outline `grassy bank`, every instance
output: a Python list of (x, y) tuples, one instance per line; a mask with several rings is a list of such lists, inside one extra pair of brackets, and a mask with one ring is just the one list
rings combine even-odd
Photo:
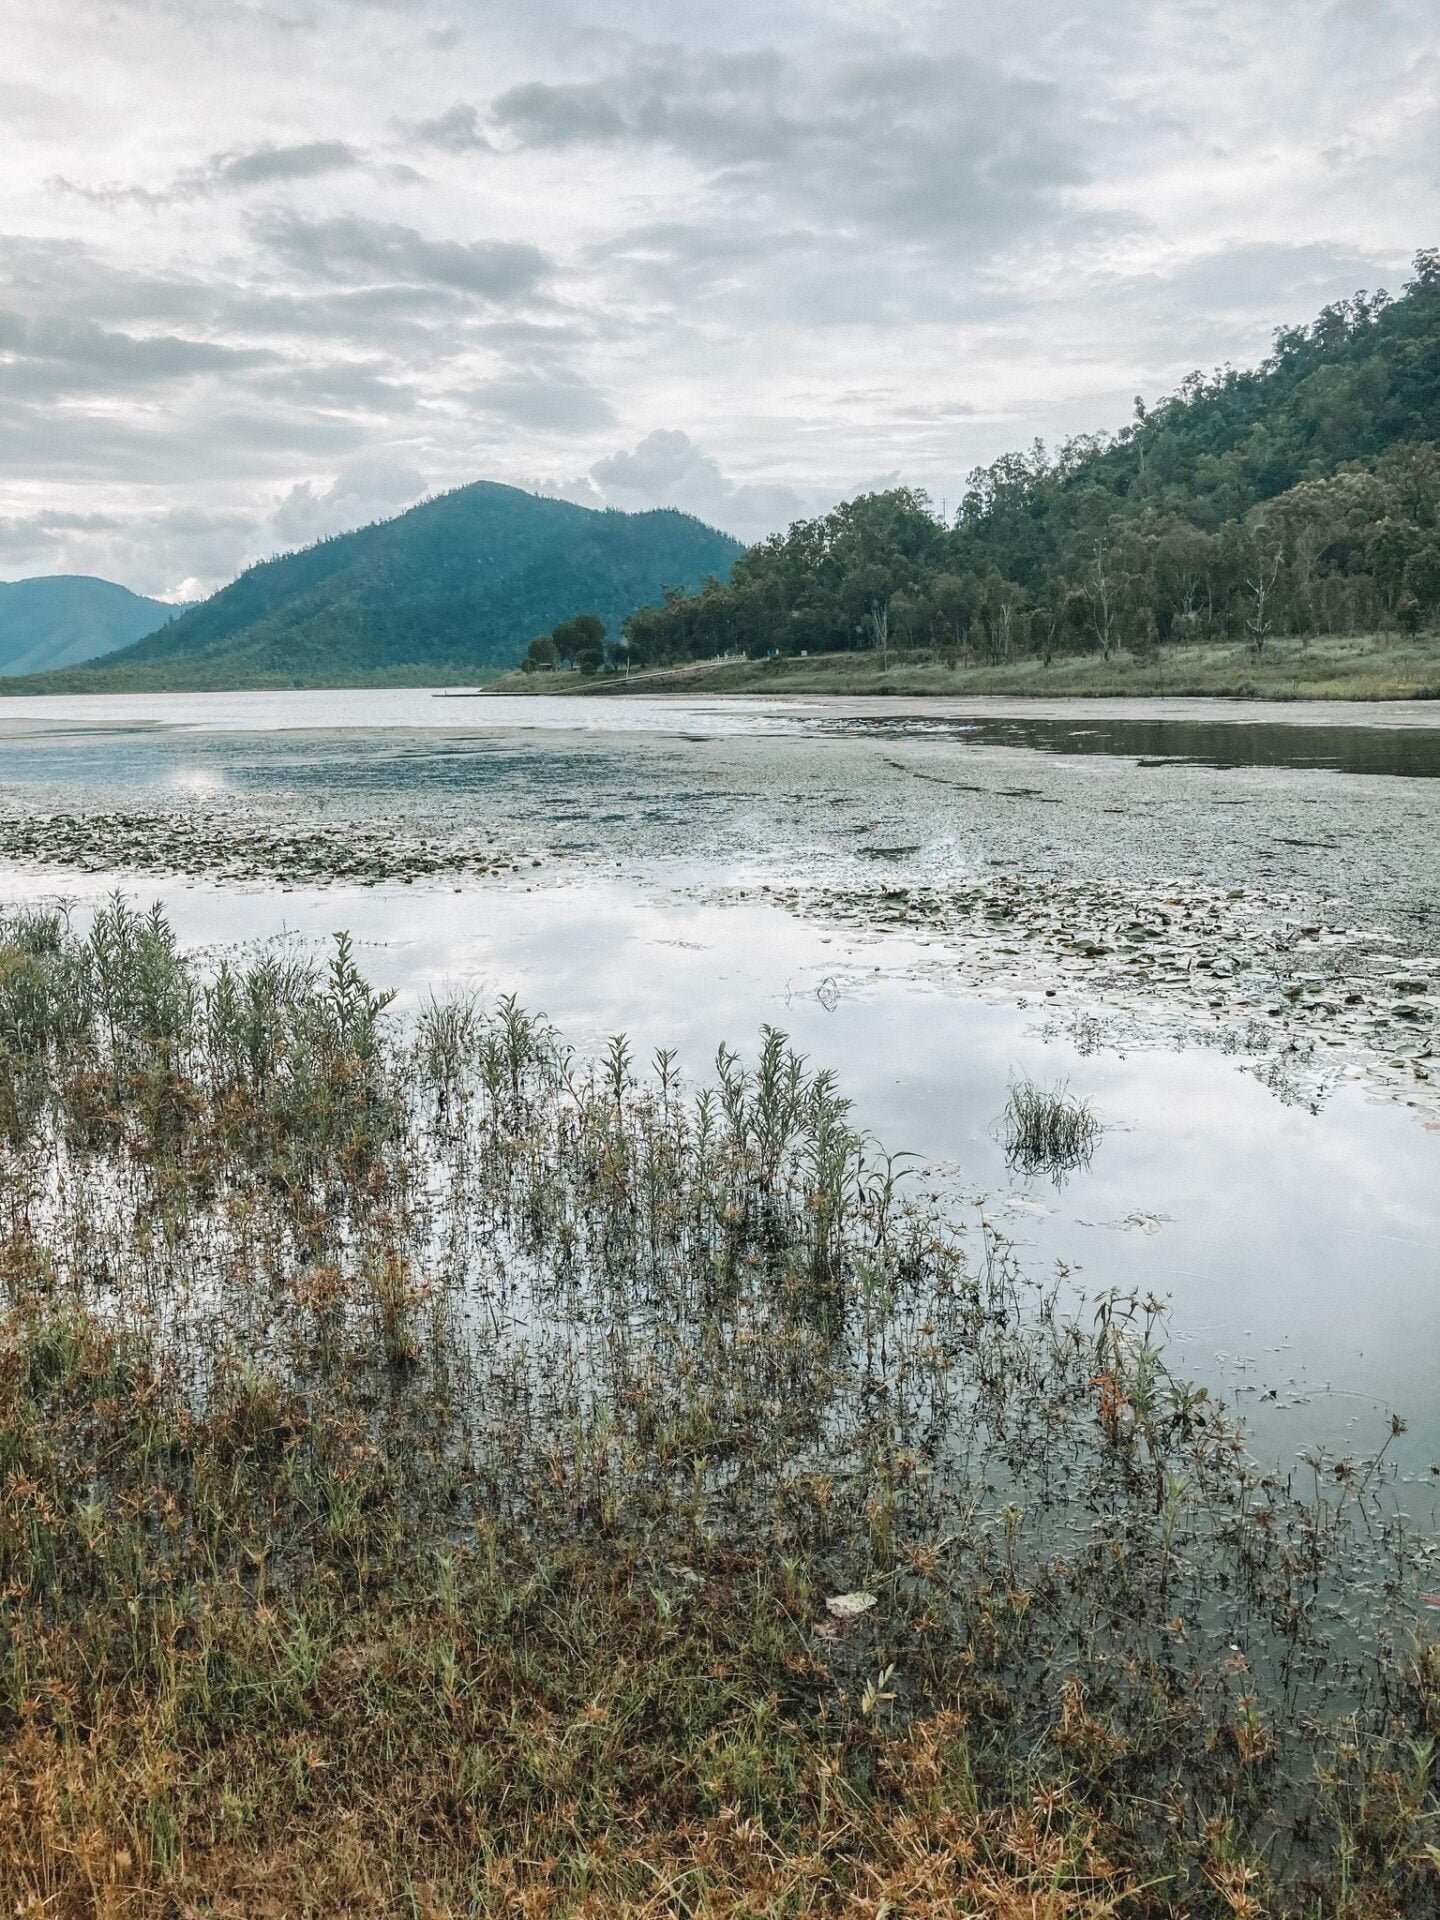
[(629, 677), (513, 673), (494, 680), (490, 689), (497, 692), (614, 694), (624, 692), (823, 694), (915, 696), (1013, 695), (1041, 699), (1080, 697), (1205, 696), (1272, 700), (1440, 698), (1440, 634), (1410, 637), (1387, 635), (1272, 640), (1259, 660), (1248, 646), (1236, 643), (1161, 648), (1147, 658), (1116, 652), (1108, 662), (1096, 655), (1056, 655), (1049, 664), (1034, 657), (996, 663), (943, 662), (937, 655), (892, 650), (887, 667), (873, 651), (751, 661), (702, 662), (632, 673)]
[(982, 663), (892, 648), (887, 665), (873, 652), (697, 663), (619, 674), (505, 672), (493, 665), (447, 661), (375, 671), (337, 669), (330, 675), (298, 677), (276, 673), (235, 674), (206, 661), (190, 666), (182, 658), (111, 669), (102, 662), (39, 676), (0, 677), (0, 700), (36, 695), (199, 691), (462, 687), (509, 693), (608, 695), (630, 692), (894, 695), (920, 696), (1013, 695), (1041, 699), (1076, 697), (1202, 696), (1265, 699), (1440, 699), (1440, 635), (1381, 635), (1272, 640), (1260, 660), (1241, 642), (1162, 648), (1146, 658), (1116, 651), (1108, 662), (1091, 653)]
[(433, 1005), (402, 1027), (339, 946), (328, 970), (267, 958), (203, 975), (161, 921), (112, 905), (86, 937), (33, 913), (0, 926), (0, 1905), (38, 1914), (955, 1916), (1408, 1915), (1434, 1911), (1440, 1658), (1417, 1603), (1415, 1543), (1383, 1500), (1385, 1462), (1317, 1459), (1305, 1492), (1255, 1467), (1225, 1410), (1168, 1369), (1155, 1304), (1106, 1295), (1078, 1309), (1022, 1274), (993, 1234), (970, 1250), (853, 1128), (833, 1085), (767, 1031), (751, 1067), (722, 1050), (709, 1088), (683, 1089), (666, 1054), (641, 1071), (620, 1039), (588, 1064), (515, 1006)]

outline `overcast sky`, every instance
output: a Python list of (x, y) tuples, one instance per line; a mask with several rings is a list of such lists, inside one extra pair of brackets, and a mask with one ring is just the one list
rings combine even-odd
[(85, 570), (170, 598), (213, 588), (251, 559), (402, 508), (431, 491), (486, 477), (623, 507), (676, 503), (749, 539), (867, 486), (903, 477), (953, 504), (971, 466), (1041, 436), (1116, 424), (1195, 367), (1262, 356), (1273, 330), (1361, 287), (1400, 288), (1415, 250), (1440, 241), (1440, 9), (1433, 0), (775, 0), (612, 0), (6, 0), (0, 32), (0, 577)]

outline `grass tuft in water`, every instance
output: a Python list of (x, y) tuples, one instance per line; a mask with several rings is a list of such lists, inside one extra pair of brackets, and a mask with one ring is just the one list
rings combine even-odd
[(1001, 1129), (1009, 1168), (1027, 1175), (1048, 1173), (1058, 1182), (1066, 1175), (1090, 1164), (1103, 1130), (1089, 1102), (1070, 1093), (1065, 1083), (1047, 1090), (1026, 1078), (1013, 1082)]

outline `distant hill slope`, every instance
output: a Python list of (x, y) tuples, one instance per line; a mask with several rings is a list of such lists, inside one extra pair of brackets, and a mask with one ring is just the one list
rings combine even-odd
[(350, 681), (464, 677), (518, 662), (530, 638), (575, 614), (593, 610), (615, 634), (635, 607), (660, 599), (665, 586), (693, 589), (709, 576), (725, 576), (743, 549), (738, 541), (671, 509), (635, 514), (594, 510), (483, 481), (423, 503), (398, 517), (257, 565), (173, 624), (106, 661), (30, 684), (37, 691), (346, 684)]
[(1361, 293), (1325, 308), (1312, 324), (1277, 330), (1272, 353), (1256, 368), (1191, 374), (1176, 392), (1147, 409), (1137, 399), (1135, 419), (1118, 433), (1078, 436), (1049, 461), (1031, 454), (1009, 455), (972, 475), (959, 520), (981, 558), (998, 560), (1002, 572), (1022, 581), (1065, 555), (1066, 541), (1093, 542), (1102, 513), (1172, 514), (1209, 533), (1305, 483), (1323, 481), (1351, 462), (1372, 465), (1398, 445), (1440, 442), (1440, 250), (1417, 255), (1414, 277), (1398, 298)]
[(183, 609), (141, 596), (111, 582), (86, 575), (56, 575), (0, 583), (0, 675), (34, 674), (72, 666), (123, 648), (154, 632)]

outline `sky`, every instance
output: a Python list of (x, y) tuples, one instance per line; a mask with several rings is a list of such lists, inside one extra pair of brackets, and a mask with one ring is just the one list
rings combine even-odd
[(482, 477), (625, 510), (674, 504), (750, 541), (865, 489), (904, 481), (953, 509), (970, 468), (1040, 438), (1118, 426), (1193, 369), (1262, 358), (1274, 332), (1361, 288), (1400, 290), (1416, 250), (1440, 242), (1440, 11), (1431, 0), (802, 0), (614, 0), (9, 0), (0, 37), (0, 578), (87, 571), (171, 600), (211, 591), (255, 559), (401, 510), (429, 494)]

